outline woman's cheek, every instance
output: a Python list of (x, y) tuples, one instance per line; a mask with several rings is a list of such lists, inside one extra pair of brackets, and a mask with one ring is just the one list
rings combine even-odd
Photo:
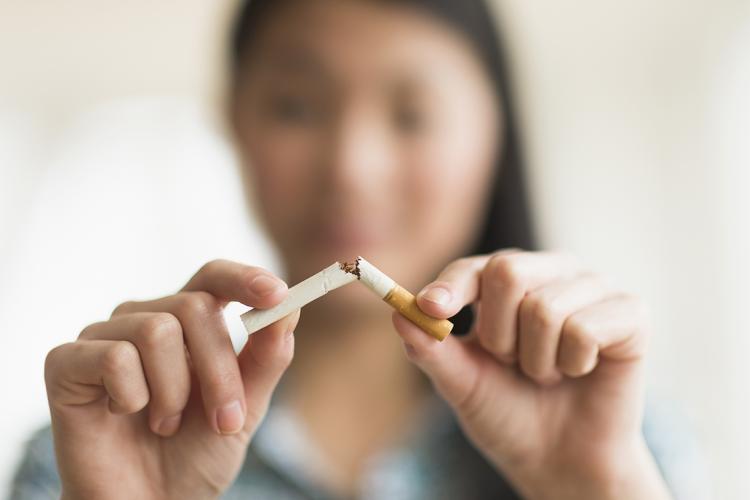
[(414, 190), (411, 199), (411, 210), (418, 215), (414, 223), (427, 245), (440, 245), (446, 249), (447, 257), (451, 258), (465, 249), (478, 227), (489, 189), (494, 166), (494, 158), (487, 150), (490, 145), (475, 135), (473, 139), (463, 131), (450, 127), (446, 127), (414, 150), (411, 184)]
[[(252, 180), (255, 194), (261, 205), (264, 217), (269, 225), (278, 226), (294, 222), (295, 212), (304, 207), (305, 201), (309, 196), (308, 191), (316, 186), (315, 180), (316, 170), (314, 163), (315, 149), (308, 138), (289, 136), (289, 134), (267, 134), (258, 138), (251, 146), (252, 155), (249, 167), (252, 171)], [(275, 228), (271, 227), (273, 233)]]
[(250, 167), (254, 169), (259, 180), (260, 187), (278, 197), (297, 188), (304, 181), (315, 174), (315, 160), (319, 142), (314, 133), (310, 131), (290, 129), (277, 126), (258, 131), (250, 145), (252, 154)]

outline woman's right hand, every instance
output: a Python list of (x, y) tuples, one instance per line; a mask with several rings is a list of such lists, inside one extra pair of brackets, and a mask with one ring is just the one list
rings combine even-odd
[(46, 357), (45, 374), (58, 465), (64, 498), (161, 498), (215, 498), (230, 485), (241, 467), (251, 437), (265, 414), (272, 393), (293, 356), (293, 332), (300, 313), (293, 314), (253, 334), (238, 356), (234, 352), (222, 312), (228, 301), (237, 301), (252, 307), (267, 308), (279, 303), (287, 294), (286, 284), (265, 270), (227, 261), (214, 261), (204, 265), (178, 294), (152, 301), (124, 303), (117, 307), (109, 320), (85, 327), (77, 341), (56, 347)]

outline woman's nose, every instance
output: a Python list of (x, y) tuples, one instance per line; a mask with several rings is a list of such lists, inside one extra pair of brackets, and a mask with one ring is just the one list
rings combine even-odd
[(385, 125), (372, 110), (361, 109), (352, 111), (340, 117), (332, 132), (328, 158), (329, 178), (337, 187), (346, 189), (358, 194), (365, 194), (382, 188), (392, 180), (397, 168), (397, 158), (394, 141)]

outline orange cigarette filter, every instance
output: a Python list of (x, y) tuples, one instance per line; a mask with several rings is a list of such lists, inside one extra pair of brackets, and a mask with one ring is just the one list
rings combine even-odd
[(391, 306), (404, 316), (433, 337), (440, 341), (444, 340), (451, 332), (453, 325), (449, 320), (435, 318), (426, 314), (418, 307), (415, 296), (362, 257), (358, 257), (354, 263), (346, 263), (342, 265), (342, 269), (357, 276), (359, 280)]
[(397, 284), (382, 299), (396, 310), (426, 332), (438, 340), (443, 341), (451, 332), (454, 325), (448, 319), (438, 319), (427, 315), (418, 307), (415, 296), (410, 292)]

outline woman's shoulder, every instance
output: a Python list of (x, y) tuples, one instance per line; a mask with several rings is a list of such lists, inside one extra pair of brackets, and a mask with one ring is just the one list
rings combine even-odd
[(33, 500), (59, 498), (61, 493), (60, 483), (56, 465), (51, 428), (46, 426), (33, 434), (27, 442), (24, 453), (16, 471), (11, 487), (10, 499), (18, 500)]

